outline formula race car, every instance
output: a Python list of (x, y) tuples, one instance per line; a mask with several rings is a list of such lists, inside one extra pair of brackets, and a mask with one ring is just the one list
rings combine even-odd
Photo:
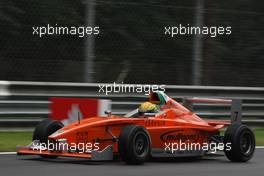
[[(120, 158), (128, 164), (141, 164), (150, 159), (156, 157), (202, 157), (216, 150), (223, 150), (228, 159), (235, 162), (245, 162), (251, 159), (254, 153), (255, 147), (255, 137), (252, 131), (245, 125), (241, 123), (241, 103), (235, 100), (209, 99), (201, 99), (193, 98), (185, 101), (185, 106), (169, 97), (163, 92), (158, 91), (150, 94), (149, 102), (130, 112), (123, 116), (113, 116), (109, 110), (104, 117), (93, 117), (80, 120), (65, 126), (59, 121), (48, 119), (43, 120), (37, 125), (33, 135), (33, 142), (29, 145), (25, 147), (17, 147), (17, 155), (39, 155), (45, 158), (55, 158), (60, 156), (67, 157), (75, 157), (86, 158), (92, 160), (112, 160), (116, 158)], [(187, 105), (191, 102), (231, 103), (231, 121), (218, 121), (214, 120), (208, 121), (202, 119), (190, 110)], [(224, 135), (220, 135), (220, 130), (227, 127)]]

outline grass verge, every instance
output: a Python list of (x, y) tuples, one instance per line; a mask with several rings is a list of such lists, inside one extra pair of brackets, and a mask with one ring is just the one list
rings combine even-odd
[(29, 144), (31, 142), (32, 138), (32, 132), (0, 132), (0, 152), (14, 151), (16, 150), (16, 146), (21, 145), (19, 146), (24, 146)]

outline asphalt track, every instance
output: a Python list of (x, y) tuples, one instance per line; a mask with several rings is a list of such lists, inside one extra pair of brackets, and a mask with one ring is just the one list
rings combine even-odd
[(83, 159), (61, 158), (53, 160), (45, 159), (35, 156), (17, 156), (13, 154), (9, 155), (0, 155), (0, 176), (13, 176), (17, 175), (22, 176), (61, 176), (77, 176), (81, 175), (90, 176), (137, 176), (141, 175), (146, 176), (177, 176), (175, 175), (183, 176), (187, 175), (204, 176), (226, 176), (230, 175), (234, 176), (238, 175), (241, 176), (245, 175), (246, 176), (264, 175), (264, 149), (256, 149), (255, 155), (251, 161), (246, 163), (233, 163), (228, 161), (224, 156), (212, 157), (208, 157), (192, 161), (192, 160), (181, 159), (173, 160), (162, 160), (160, 159), (148, 162), (140, 166), (133, 166), (124, 164), (122, 161), (106, 162), (94, 162)]

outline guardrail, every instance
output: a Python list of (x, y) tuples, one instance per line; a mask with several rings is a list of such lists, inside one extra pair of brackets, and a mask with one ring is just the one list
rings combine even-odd
[[(18, 127), (33, 126), (42, 119), (47, 117), (49, 113), (49, 97), (82, 97), (95, 98), (112, 99), (112, 104), (113, 114), (123, 114), (137, 107), (142, 102), (147, 100), (147, 96), (143, 93), (139, 94), (135, 93), (111, 93), (107, 95), (99, 91), (99, 86), (95, 83), (85, 83), (41, 82), (2, 81), (1, 81), (0, 82), (0, 127)], [(167, 85), (165, 88), (167, 94), (181, 102), (186, 97), (202, 97), (217, 98), (242, 99), (243, 103), (243, 121), (255, 125), (264, 124), (264, 88), (258, 87), (230, 87), (208, 86), (181, 86)], [(206, 118), (219, 118), (224, 119), (230, 118), (230, 106), (225, 104), (193, 103), (194, 111), (199, 115)]]

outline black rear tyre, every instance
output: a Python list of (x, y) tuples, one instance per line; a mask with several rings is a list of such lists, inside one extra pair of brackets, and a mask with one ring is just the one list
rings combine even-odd
[(119, 137), (118, 147), (121, 158), (124, 161), (128, 164), (142, 164), (149, 159), (150, 155), (151, 147), (151, 143), (149, 135), (147, 131), (144, 127), (135, 125), (130, 125), (123, 128)]
[(250, 128), (248, 126), (240, 124), (231, 124), (227, 129), (225, 133), (224, 140), (225, 146), (229, 143), (230, 148), (226, 147), (225, 150), (225, 154), (230, 161), (237, 162), (245, 162), (251, 159), (254, 153), (255, 149), (255, 138), (254, 134)]
[[(49, 119), (44, 119), (46, 120), (41, 121), (36, 127), (33, 134), (33, 141), (38, 139), (41, 144), (47, 144), (48, 142), (48, 136), (49, 136), (55, 132), (60, 129), (64, 126), (60, 121), (57, 121)], [(47, 158), (56, 158), (56, 156), (41, 155), (42, 157)]]

